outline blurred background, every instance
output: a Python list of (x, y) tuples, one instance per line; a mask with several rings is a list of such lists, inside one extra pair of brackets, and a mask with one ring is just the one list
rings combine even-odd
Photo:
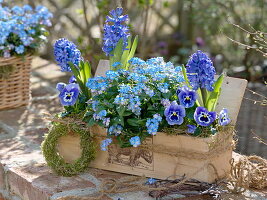
[(225, 72), (230, 76), (244, 78), (250, 82), (242, 104), (236, 129), (238, 142), (237, 151), (246, 154), (256, 154), (267, 158), (267, 146), (263, 144), (267, 139), (267, 88), (266, 84), (267, 78), (267, 16), (267, 0), (261, 0), (10, 0), (10, 5), (27, 3), (33, 6), (40, 4), (47, 6), (54, 15), (52, 22), (48, 44), (41, 49), (41, 57), (53, 61), (53, 44), (57, 39), (64, 37), (76, 43), (82, 51), (84, 58), (90, 60), (95, 71), (99, 59), (106, 59), (101, 49), (103, 26), (108, 11), (120, 6), (124, 8), (124, 12), (129, 15), (132, 35), (141, 35), (137, 52), (137, 56), (145, 59), (150, 57), (161, 56), (167, 61), (171, 61), (176, 64), (186, 64), (189, 55), (198, 49), (208, 52), (218, 73)]

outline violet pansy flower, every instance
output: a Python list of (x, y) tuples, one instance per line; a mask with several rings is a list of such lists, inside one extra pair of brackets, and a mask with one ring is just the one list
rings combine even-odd
[(202, 126), (208, 126), (212, 123), (213, 123), (216, 118), (216, 112), (209, 112), (206, 108), (202, 107), (197, 107), (194, 114), (194, 118), (197, 123), (198, 124)]
[(73, 75), (72, 75), (69, 80), (69, 83), (77, 83), (77, 80), (75, 76)]
[(188, 127), (187, 132), (190, 133), (194, 133), (197, 127), (194, 125), (187, 125), (187, 129)]
[(165, 109), (164, 114), (169, 125), (180, 125), (182, 124), (184, 120), (183, 118), (184, 118), (186, 114), (184, 106), (178, 105), (176, 101), (174, 101)]
[(60, 92), (59, 96), (61, 104), (64, 106), (69, 106), (74, 105), (78, 97), (79, 93), (79, 88), (78, 84), (76, 84), (72, 83), (64, 86), (62, 83), (59, 83), (57, 86), (57, 88)]
[(223, 126), (228, 125), (231, 121), (231, 119), (229, 117), (228, 110), (224, 108), (224, 109), (221, 110), (219, 114), (219, 125)]
[(185, 108), (189, 108), (194, 106), (196, 99), (197, 101), (197, 96), (196, 92), (185, 87), (182, 88), (177, 90), (177, 95), (179, 99), (180, 104), (184, 106)]

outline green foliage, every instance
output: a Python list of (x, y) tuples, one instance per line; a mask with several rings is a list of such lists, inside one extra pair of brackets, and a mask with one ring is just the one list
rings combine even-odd
[(123, 39), (120, 39), (115, 48), (111, 53), (112, 56), (110, 56), (110, 63), (111, 69), (113, 69), (112, 65), (117, 62), (119, 62), (121, 63), (121, 67), (120, 68), (128, 70), (129, 65), (128, 61), (133, 57), (134, 57), (135, 52), (138, 44), (138, 36), (135, 37), (133, 43), (132, 42), (132, 36), (128, 37), (128, 44), (126, 48), (124, 50), (123, 47)]
[(221, 93), (221, 88), (224, 78), (224, 74), (222, 74), (217, 80), (214, 84), (214, 89), (211, 93), (210, 91), (209, 97), (206, 103), (205, 104), (206, 108), (210, 111), (215, 111), (217, 103)]
[(89, 92), (88, 87), (87, 89), (86, 84), (88, 80), (88, 79), (92, 77), (91, 71), (91, 67), (89, 63), (89, 62), (80, 61), (78, 68), (74, 65), (71, 63), (69, 63), (69, 64), (74, 75), (79, 85), (83, 95), (85, 96), (87, 100), (91, 97), (91, 94)]
[[(72, 176), (84, 171), (88, 166), (91, 161), (95, 159), (96, 150), (96, 146), (95, 139), (91, 137), (89, 132), (83, 128), (75, 124), (68, 124), (68, 125), (56, 122), (53, 122), (48, 134), (45, 135), (45, 139), (42, 144), (42, 151), (48, 166), (52, 168), (57, 174), (64, 176)], [(80, 143), (82, 151), (81, 157), (72, 163), (68, 163), (64, 160), (62, 156), (59, 155), (57, 148), (58, 140), (61, 137), (66, 136), (71, 133), (69, 132), (80, 135)]]

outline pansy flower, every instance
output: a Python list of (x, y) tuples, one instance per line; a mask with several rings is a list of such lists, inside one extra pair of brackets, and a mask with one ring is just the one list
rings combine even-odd
[(65, 85), (61, 83), (58, 83), (57, 86), (57, 88), (60, 92), (59, 96), (61, 104), (64, 106), (69, 106), (74, 105), (78, 97), (79, 93), (79, 88), (78, 84), (70, 83), (72, 84)]
[(223, 126), (228, 125), (231, 121), (231, 119), (229, 117), (228, 110), (224, 108), (224, 109), (221, 110), (219, 114), (219, 125)]
[(209, 112), (206, 108), (202, 107), (197, 107), (194, 114), (194, 118), (197, 123), (202, 126), (208, 126), (212, 123), (213, 123), (216, 118), (216, 112)]
[(136, 147), (140, 145), (141, 144), (140, 137), (139, 136), (135, 136), (135, 137), (130, 138), (130, 140), (129, 140), (131, 145), (134, 147)]
[(189, 108), (194, 106), (196, 99), (197, 101), (197, 96), (196, 92), (185, 87), (181, 88), (177, 90), (177, 95), (179, 99), (180, 104), (184, 106), (185, 108)]
[(187, 129), (188, 127), (187, 132), (190, 133), (194, 133), (197, 127), (194, 125), (187, 125)]
[(169, 125), (181, 125), (183, 123), (184, 119), (183, 119), (186, 115), (185, 109), (182, 105), (178, 105), (176, 101), (174, 101), (165, 109), (164, 114)]
[(69, 80), (69, 83), (77, 83), (77, 80), (75, 76), (73, 75), (72, 75)]

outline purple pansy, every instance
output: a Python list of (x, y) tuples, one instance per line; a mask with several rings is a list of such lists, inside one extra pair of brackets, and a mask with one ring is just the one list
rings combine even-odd
[(194, 118), (197, 123), (202, 126), (208, 126), (212, 123), (213, 123), (216, 118), (216, 112), (209, 112), (206, 108), (202, 107), (197, 107), (194, 114)]
[(72, 75), (69, 80), (69, 83), (77, 83), (77, 80), (75, 76), (73, 75)]
[(65, 87), (63, 87), (63, 84), (59, 84), (58, 83), (57, 88), (60, 92), (59, 96), (61, 104), (64, 106), (69, 106), (74, 105), (78, 97), (79, 93), (79, 88), (78, 84), (70, 83), (72, 84), (65, 85)]
[(194, 125), (187, 125), (187, 129), (188, 127), (187, 132), (190, 133), (194, 133), (197, 127)]
[(219, 125), (223, 126), (228, 125), (231, 121), (231, 119), (229, 117), (228, 110), (225, 108), (221, 110), (219, 114)]
[(182, 124), (184, 120), (183, 118), (184, 118), (186, 114), (184, 106), (178, 105), (176, 101), (174, 101), (165, 109), (164, 114), (169, 125), (180, 125)]
[(185, 108), (189, 108), (194, 106), (196, 99), (197, 101), (197, 96), (196, 92), (185, 87), (182, 88), (177, 90), (177, 95), (179, 99), (181, 106), (182, 104)]

